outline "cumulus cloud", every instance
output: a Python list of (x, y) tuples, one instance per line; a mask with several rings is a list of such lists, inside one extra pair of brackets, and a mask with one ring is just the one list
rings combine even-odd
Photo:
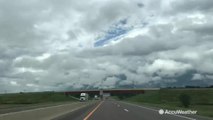
[(0, 77), (0, 92), (40, 91), (48, 90), (67, 90), (84, 89), (117, 88), (150, 87), (162, 87), (175, 86), (196, 85), (207, 86), (213, 84), (213, 52), (212, 45), (213, 34), (212, 0), (170, 0), (166, 1), (160, 0), (146, 0), (142, 1), (136, 0), (131, 1), (127, 0), (121, 0), (117, 1), (107, 0), (101, 1), (93, 0), (89, 2), (69, 0), (60, 1), (52, 0), (33, 0), (29, 1), (21, 0), (16, 0), (12, 1), (0, 1)]
[(170, 60), (164, 60), (159, 59), (155, 60), (151, 65), (148, 65), (146, 72), (147, 70), (147, 72), (152, 74), (156, 74), (160, 76), (175, 77), (173, 76), (180, 75), (186, 72), (186, 70), (190, 69), (191, 67), (191, 65), (186, 64)]
[(198, 74), (194, 74), (192, 80), (201, 80), (205, 77), (203, 76), (201, 76), (203, 75), (196, 73)]

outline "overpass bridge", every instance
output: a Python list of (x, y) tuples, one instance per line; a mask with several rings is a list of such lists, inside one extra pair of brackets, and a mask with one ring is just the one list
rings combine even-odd
[(122, 95), (127, 94), (125, 95), (130, 94), (128, 95), (135, 94), (144, 94), (146, 90), (159, 90), (159, 88), (145, 88), (143, 89), (107, 89), (91, 90), (85, 90), (69, 91), (65, 91), (64, 94), (68, 96), (71, 95), (79, 95), (81, 93), (88, 93), (90, 95), (100, 95), (100, 96), (106, 93), (112, 95)]

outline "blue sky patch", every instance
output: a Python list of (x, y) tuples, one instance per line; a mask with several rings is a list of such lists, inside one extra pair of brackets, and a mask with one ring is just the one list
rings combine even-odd
[(113, 40), (113, 41), (117, 41), (119, 39), (115, 39), (120, 37), (118, 36), (120, 36), (127, 33), (129, 30), (120, 28), (116, 28), (116, 29), (108, 31), (104, 37), (100, 39), (97, 40), (94, 44), (95, 47), (102, 46), (108, 43)]
[(130, 28), (128, 28), (122, 27), (127, 24), (127, 19), (123, 19), (121, 20), (117, 23), (116, 23), (114, 27), (113, 27), (109, 30), (106, 32), (105, 36), (97, 40), (94, 44), (95, 47), (103, 46), (103, 45), (107, 44), (111, 41), (116, 41), (120, 38), (118, 37), (125, 34), (129, 31), (130, 31)]

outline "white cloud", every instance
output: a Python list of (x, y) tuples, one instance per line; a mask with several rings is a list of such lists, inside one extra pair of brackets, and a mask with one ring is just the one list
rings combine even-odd
[(114, 77), (110, 77), (108, 78), (104, 81), (103, 82), (100, 87), (101, 88), (114, 88), (116, 83), (118, 80), (118, 79)]
[(205, 77), (203, 75), (199, 74), (194, 74), (192, 80), (201, 80)]
[[(151, 87), (155, 86), (160, 87), (168, 85), (178, 86), (180, 81), (184, 81), (181, 85), (186, 83), (195, 79), (200, 79), (199, 74), (204, 77), (200, 82), (205, 85), (210, 85), (211, 83), (213, 71), (213, 54), (212, 50), (213, 28), (212, 6), (213, 2), (210, 0), (171, 0), (167, 1), (159, 0), (146, 0), (142, 1), (136, 0), (131, 1), (127, 0), (121, 0), (117, 1), (107, 0), (101, 1), (93, 0), (89, 2), (69, 0), (60, 1), (44, 0), (46, 1), (36, 0), (28, 1), (22, 0), (17, 1), (0, 1), (0, 52), (0, 93), (6, 90), (9, 92), (51, 90), (87, 89), (100, 87), (102, 81), (105, 80), (102, 87), (110, 88), (126, 86), (131, 86), (133, 82), (139, 86)], [(110, 34), (112, 34), (110, 40), (103, 46), (95, 47), (94, 43)], [(119, 36), (115, 36), (119, 33), (112, 33), (117, 29), (124, 29), (128, 31)], [(183, 78), (189, 74), (193, 77), (191, 78)]]
[(153, 74), (155, 73), (161, 76), (173, 77), (177, 75), (180, 75), (184, 73), (188, 70), (191, 69), (191, 65), (178, 62), (171, 60), (156, 59), (152, 64), (147, 66), (146, 72)]
[(10, 84), (14, 86), (17, 86), (18, 85), (16, 81), (10, 81)]

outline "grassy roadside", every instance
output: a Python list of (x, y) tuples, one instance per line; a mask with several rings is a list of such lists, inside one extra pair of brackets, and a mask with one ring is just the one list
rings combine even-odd
[[(129, 97), (123, 97), (122, 101), (123, 100), (129, 102), (154, 107), (165, 109), (178, 110), (176, 109), (189, 110), (196, 110), (198, 111), (198, 115), (204, 116), (213, 117), (213, 89), (170, 89), (160, 89), (162, 90), (150, 91), (145, 91), (145, 94), (137, 95)], [(184, 108), (181, 104), (179, 100), (179, 97), (182, 93), (187, 94), (191, 97), (191, 104), (188, 108)]]
[(72, 101), (76, 101), (76, 100), (69, 96), (65, 96), (63, 93), (51, 92), (38, 92), (36, 93), (20, 93), (8, 94), (4, 94), (0, 95), (0, 105), (3, 104), (31, 104), (46, 103), (63, 102), (67, 101), (71, 102)]
[(126, 100), (124, 101), (129, 102), (131, 103), (145, 106), (150, 107), (163, 109), (176, 110), (190, 110), (188, 109), (192, 110), (196, 110), (198, 111), (198, 115), (209, 117), (213, 117), (212, 110), (213, 112), (213, 110), (212, 106), (196, 105), (194, 105), (188, 108), (180, 107), (178, 105), (172, 104), (163, 104), (147, 103), (135, 102)]

